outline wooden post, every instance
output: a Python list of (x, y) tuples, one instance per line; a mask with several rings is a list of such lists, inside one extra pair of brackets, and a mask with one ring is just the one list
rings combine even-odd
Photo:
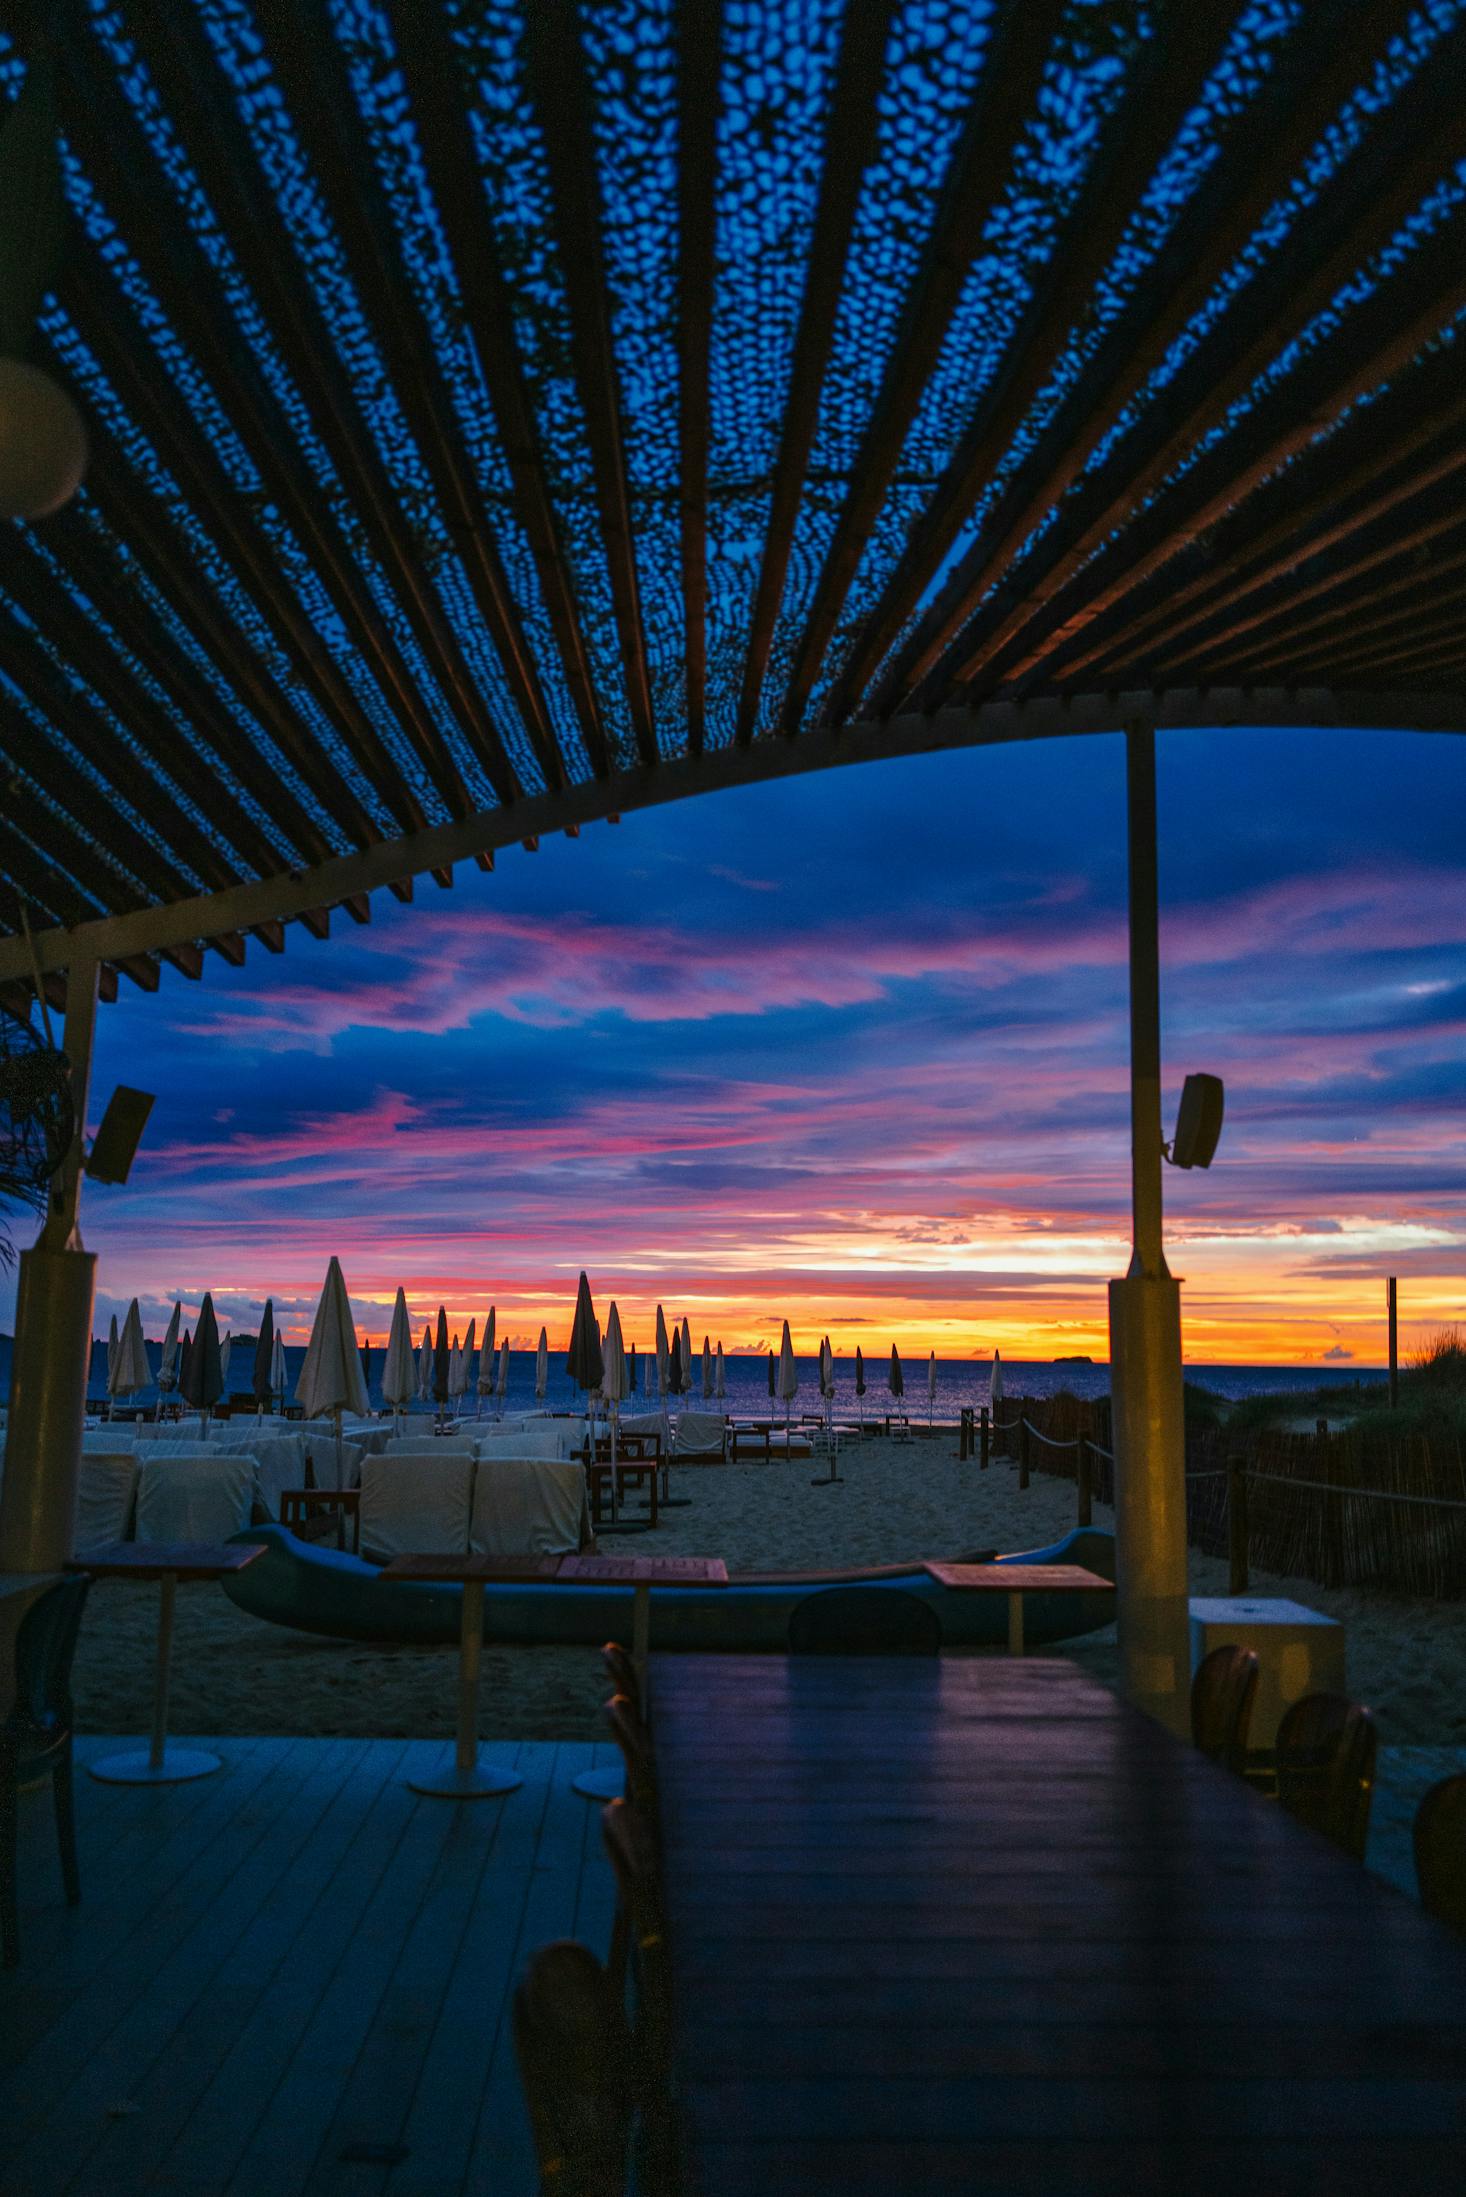
[(1030, 1453), (1030, 1440), (1028, 1424), (1025, 1417), (1020, 1414), (1019, 1427), (1019, 1475), (1018, 1484), (1020, 1489), (1026, 1489), (1029, 1485)]
[(972, 1453), (973, 1439), (973, 1407), (961, 1407), (959, 1431), (959, 1461), (966, 1461)]
[(1248, 1531), (1245, 1462), (1240, 1456), (1231, 1456), (1226, 1465), (1229, 1565), (1229, 1595), (1239, 1595), (1248, 1592)]
[(979, 1463), (981, 1471), (988, 1469), (989, 1463), (991, 1429), (989, 1408), (985, 1406), (980, 1409), (979, 1434)]
[(1388, 1346), (1388, 1402), (1392, 1410), (1398, 1406), (1398, 1287), (1397, 1278), (1392, 1277), (1387, 1280)]
[(1092, 1462), (1089, 1439), (1082, 1432), (1079, 1438), (1076, 1472), (1077, 1482), (1077, 1525), (1082, 1528), (1092, 1525)]

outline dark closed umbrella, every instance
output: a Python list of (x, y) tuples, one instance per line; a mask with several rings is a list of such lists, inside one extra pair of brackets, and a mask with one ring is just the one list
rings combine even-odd
[(372, 1357), (370, 1342), (363, 1340), (360, 1352), (364, 1380), (370, 1385)]
[(183, 1384), (188, 1375), (193, 1353), (192, 1333), (185, 1328), (178, 1360), (177, 1384), (181, 1400), (184, 1393)]
[(855, 1393), (862, 1398), (866, 1391), (862, 1349), (857, 1345), (855, 1356)]
[(449, 1392), (448, 1388), (451, 1360), (451, 1355), (445, 1307), (440, 1306), (437, 1318), (437, 1325), (433, 1359), (433, 1395), (439, 1406), (447, 1406)]
[(893, 1344), (888, 1379), (889, 1391), (893, 1397), (900, 1398), (904, 1396), (904, 1379), (897, 1348)]
[(771, 1399), (777, 1396), (777, 1368), (775, 1352), (771, 1349), (768, 1353), (768, 1393)]
[(583, 1271), (580, 1276), (574, 1317), (567, 1359), (567, 1370), (579, 1388), (592, 1394), (601, 1387), (604, 1375), (604, 1364), (599, 1334), (587, 1276)]
[(668, 1385), (670, 1393), (679, 1397), (686, 1385), (682, 1359), (682, 1351), (680, 1330), (674, 1329), (670, 1346)]
[(628, 1383), (630, 1393), (636, 1393), (638, 1386), (638, 1360), (635, 1346), (630, 1346), (627, 1353)]
[(253, 1361), (252, 1388), (255, 1399), (262, 1406), (270, 1400), (273, 1392), (272, 1383), (275, 1331), (272, 1300), (267, 1300), (261, 1324)]
[(203, 1299), (199, 1323), (180, 1388), (183, 1399), (193, 1408), (208, 1412), (218, 1400), (224, 1387), (220, 1351), (220, 1340), (211, 1294), (207, 1292)]

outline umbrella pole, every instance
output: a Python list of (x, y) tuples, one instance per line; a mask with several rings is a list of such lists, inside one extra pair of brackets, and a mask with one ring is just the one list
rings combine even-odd
[[(336, 1489), (339, 1495), (343, 1487), (342, 1424), (342, 1407), (338, 1403), (333, 1409), (336, 1474)], [(335, 1506), (338, 1549), (344, 1550), (344, 1507), (339, 1503)]]

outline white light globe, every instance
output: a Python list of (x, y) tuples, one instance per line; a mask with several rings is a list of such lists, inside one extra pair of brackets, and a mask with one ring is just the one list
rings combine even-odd
[(34, 520), (55, 512), (70, 500), (82, 480), (87, 460), (87, 437), (82, 417), (66, 391), (40, 369), (15, 358), (0, 358), (0, 518)]

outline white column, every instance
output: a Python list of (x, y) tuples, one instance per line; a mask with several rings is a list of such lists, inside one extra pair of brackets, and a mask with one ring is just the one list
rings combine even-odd
[(1161, 1085), (1155, 756), (1153, 727), (1133, 725), (1127, 732), (1133, 1257), (1126, 1277), (1109, 1285), (1115, 1477), (1117, 1606), (1123, 1684), (1132, 1699), (1178, 1733), (1187, 1730), (1189, 1675), (1183, 1407), (1179, 1285), (1169, 1272), (1163, 1250)]

